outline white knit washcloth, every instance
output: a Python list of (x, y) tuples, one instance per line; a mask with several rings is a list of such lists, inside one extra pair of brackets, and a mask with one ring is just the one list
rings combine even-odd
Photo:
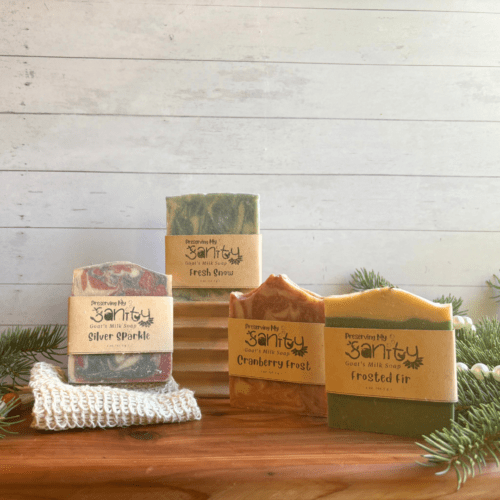
[(30, 385), (34, 395), (33, 420), (31, 426), (37, 429), (59, 431), (68, 429), (90, 427), (122, 427), (134, 425), (181, 422), (201, 419), (201, 413), (193, 392), (187, 389), (180, 390), (177, 384), (172, 378), (165, 384), (136, 385), (130, 388), (121, 388), (99, 385), (95, 386), (87, 385), (74, 386), (66, 383), (64, 373), (54, 365), (40, 361), (34, 365), (31, 371)]

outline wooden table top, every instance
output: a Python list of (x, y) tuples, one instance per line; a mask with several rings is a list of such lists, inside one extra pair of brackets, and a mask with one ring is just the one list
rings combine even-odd
[(15, 426), (19, 434), (0, 440), (0, 500), (51, 499), (87, 500), (117, 498), (122, 500), (283, 499), (303, 500), (322, 499), (459, 499), (500, 499), (500, 470), (490, 465), (486, 473), (470, 480), (457, 492), (454, 472), (441, 477), (433, 475), (438, 469), (422, 467), (416, 464), (421, 452), (412, 439), (375, 434), (328, 429), (325, 418), (306, 417), (288, 414), (259, 412), (230, 408), (228, 400), (206, 399), (199, 402), (204, 416), (201, 421), (173, 424), (102, 430), (81, 430), (58, 432), (35, 431), (29, 427), (31, 416), (27, 412), (25, 423)]

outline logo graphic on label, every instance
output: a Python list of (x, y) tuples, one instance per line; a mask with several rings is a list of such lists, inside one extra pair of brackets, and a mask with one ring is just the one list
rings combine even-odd
[[(361, 344), (358, 340), (348, 340), (347, 345), (348, 349), (345, 353), (348, 357), (355, 360), (360, 358), (369, 359), (388, 360), (392, 359), (399, 362), (402, 362), (404, 366), (408, 368), (417, 369), (423, 365), (424, 358), (419, 355), (418, 345), (415, 345), (412, 349), (408, 346), (400, 346), (399, 342), (395, 341), (395, 334), (386, 335), (378, 334), (375, 342), (369, 343), (365, 342)], [(344, 338), (349, 339), (357, 336), (346, 332)]]
[[(141, 309), (137, 311), (134, 306), (127, 308), (127, 302), (120, 299), (116, 303), (110, 302), (107, 304), (116, 305), (116, 307), (107, 307), (103, 310), (103, 306), (93, 306), (94, 315), (89, 318), (96, 323), (100, 323), (103, 321), (115, 322), (120, 321), (129, 321), (138, 324), (143, 327), (149, 327), (154, 323), (154, 319), (151, 315), (151, 311), (148, 307), (147, 312)], [(92, 304), (97, 304), (100, 302), (92, 301)]]
[(218, 259), (223, 261), (227, 261), (233, 265), (239, 265), (243, 259), (243, 255), (241, 255), (240, 246), (227, 248), (224, 243), (222, 247), (218, 246), (218, 239), (212, 238), (209, 240), (193, 240), (194, 244), (190, 244), (191, 240), (186, 239), (187, 249), (185, 256), (192, 261), (197, 259), (214, 260)]
[(246, 334), (250, 339), (245, 340), (245, 343), (252, 347), (256, 346), (280, 348), (286, 349), (296, 356), (304, 356), (307, 352), (308, 348), (305, 344), (304, 336), (296, 337), (289, 337), (289, 334), (283, 326), (282, 331), (274, 324), (270, 325), (271, 330), (277, 330), (273, 333), (269, 333), (259, 332), (255, 329), (247, 330)]

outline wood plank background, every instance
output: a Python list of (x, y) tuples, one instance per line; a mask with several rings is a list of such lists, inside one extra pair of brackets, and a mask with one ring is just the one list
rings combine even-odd
[(495, 0), (268, 0), (76, 1), (62, 0), (5, 0), (0, 3), (0, 180), (3, 192), (0, 204), (0, 301), (4, 305), (0, 326), (66, 321), (66, 304), (73, 268), (111, 260), (130, 260), (159, 271), (164, 271), (165, 196), (195, 192), (248, 192), (261, 194), (264, 274), (285, 273), (302, 285), (325, 295), (347, 292), (351, 272), (360, 267), (373, 268), (398, 285), (430, 299), (452, 293), (463, 297), (473, 319), (498, 313), (485, 282), (500, 268), (500, 63), (500, 4)]

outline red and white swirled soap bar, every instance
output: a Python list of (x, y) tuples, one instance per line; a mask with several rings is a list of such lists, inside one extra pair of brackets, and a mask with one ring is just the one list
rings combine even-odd
[[(68, 377), (70, 382), (77, 383), (114, 383), (161, 382), (166, 380), (170, 377), (172, 369), (172, 352), (142, 353), (70, 354), (68, 362)], [(111, 296), (118, 297), (149, 296), (172, 297), (171, 277), (166, 275), (149, 270), (129, 262), (109, 262), (75, 269), (73, 275), (72, 296), (89, 296), (100, 297)]]

